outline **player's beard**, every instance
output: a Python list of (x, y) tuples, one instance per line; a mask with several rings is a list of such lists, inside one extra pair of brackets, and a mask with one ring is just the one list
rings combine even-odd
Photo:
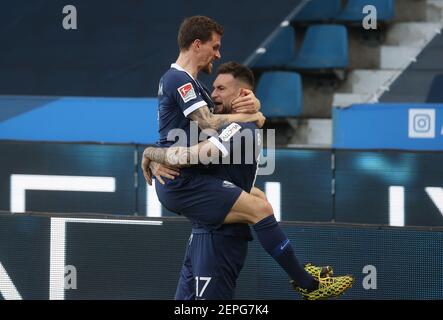
[(224, 104), (216, 104), (215, 106), (214, 113), (219, 114), (229, 114), (231, 113), (232, 107)]
[(211, 74), (212, 73), (213, 65), (212, 67), (212, 62), (209, 63), (203, 67), (202, 72), (203, 72), (207, 74)]

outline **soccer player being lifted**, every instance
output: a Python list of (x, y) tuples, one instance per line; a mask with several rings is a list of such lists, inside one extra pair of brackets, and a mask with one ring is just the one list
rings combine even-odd
[[(352, 285), (353, 279), (349, 276), (337, 277), (321, 276), (321, 268), (316, 268), (306, 271), (299, 263), (291, 244), (275, 219), (272, 207), (267, 200), (253, 195), (232, 183), (227, 187), (225, 176), (221, 178), (212, 172), (214, 165), (206, 166), (199, 164), (189, 166), (194, 158), (209, 158), (213, 160), (229, 156), (235, 136), (245, 130), (251, 130), (251, 123), (256, 123), (259, 127), (263, 125), (264, 119), (261, 113), (245, 114), (214, 114), (210, 111), (215, 107), (208, 91), (196, 78), (200, 71), (212, 72), (212, 61), (220, 58), (222, 27), (209, 18), (199, 16), (185, 19), (180, 28), (178, 38), (180, 53), (176, 62), (161, 78), (159, 88), (159, 118), (160, 148), (147, 148), (144, 153), (142, 167), (149, 182), (149, 160), (170, 165), (183, 166), (179, 175), (173, 179), (165, 179), (165, 184), (156, 183), (156, 189), (159, 200), (169, 210), (184, 215), (194, 223), (198, 223), (208, 229), (217, 229), (224, 223), (246, 223), (251, 224), (261, 245), (278, 263), (288, 274), (295, 289), (308, 299), (319, 299), (340, 295)], [(191, 131), (191, 121), (197, 122), (199, 129), (211, 129), (221, 131), (219, 136), (213, 136), (207, 140), (198, 144), (192, 144)], [(168, 133), (178, 129), (184, 132), (185, 139), (177, 139), (177, 135), (168, 138)]]

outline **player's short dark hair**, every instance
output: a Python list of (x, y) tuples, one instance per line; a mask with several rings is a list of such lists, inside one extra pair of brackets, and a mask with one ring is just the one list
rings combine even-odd
[(208, 17), (204, 16), (192, 16), (185, 19), (182, 23), (179, 29), (178, 36), (178, 44), (180, 50), (187, 50), (190, 46), (196, 39), (200, 39), (204, 43), (211, 40), (213, 32), (223, 36), (223, 27), (212, 19)]
[(232, 62), (227, 62), (220, 65), (217, 70), (216, 75), (216, 76), (220, 74), (231, 74), (234, 78), (239, 80), (245, 83), (251, 87), (251, 89), (254, 89), (255, 83), (254, 75), (251, 69), (246, 66), (236, 62), (230, 61)]

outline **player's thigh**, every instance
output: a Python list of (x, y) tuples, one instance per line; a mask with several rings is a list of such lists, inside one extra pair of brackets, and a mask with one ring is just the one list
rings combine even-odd
[(209, 226), (217, 227), (222, 224), (225, 218), (242, 192), (242, 190), (231, 183), (227, 183), (223, 180), (209, 175), (194, 175), (196, 176), (178, 177), (174, 180), (170, 180), (164, 185), (156, 184), (157, 194), (161, 203), (167, 208), (172, 211), (182, 215), (193, 221)]

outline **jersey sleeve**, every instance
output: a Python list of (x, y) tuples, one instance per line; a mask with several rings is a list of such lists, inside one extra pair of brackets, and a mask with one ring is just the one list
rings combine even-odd
[(222, 129), (221, 133), (217, 136), (213, 136), (208, 139), (210, 141), (220, 150), (223, 158), (230, 156), (233, 164), (249, 164), (257, 160), (261, 150), (261, 146), (262, 142), (261, 135), (257, 127), (254, 123), (232, 123)]
[(213, 136), (209, 138), (209, 142), (210, 140), (221, 152), (223, 157), (226, 157), (230, 155), (234, 147), (233, 143), (234, 139), (233, 139), (235, 135), (240, 133), (242, 129), (242, 126), (236, 123), (232, 123), (222, 129), (221, 133), (217, 136)]
[(207, 105), (200, 93), (200, 89), (196, 87), (196, 83), (184, 72), (177, 72), (174, 77), (173, 81), (171, 81), (170, 86), (171, 94), (174, 99), (186, 117), (194, 111), (201, 107)]

